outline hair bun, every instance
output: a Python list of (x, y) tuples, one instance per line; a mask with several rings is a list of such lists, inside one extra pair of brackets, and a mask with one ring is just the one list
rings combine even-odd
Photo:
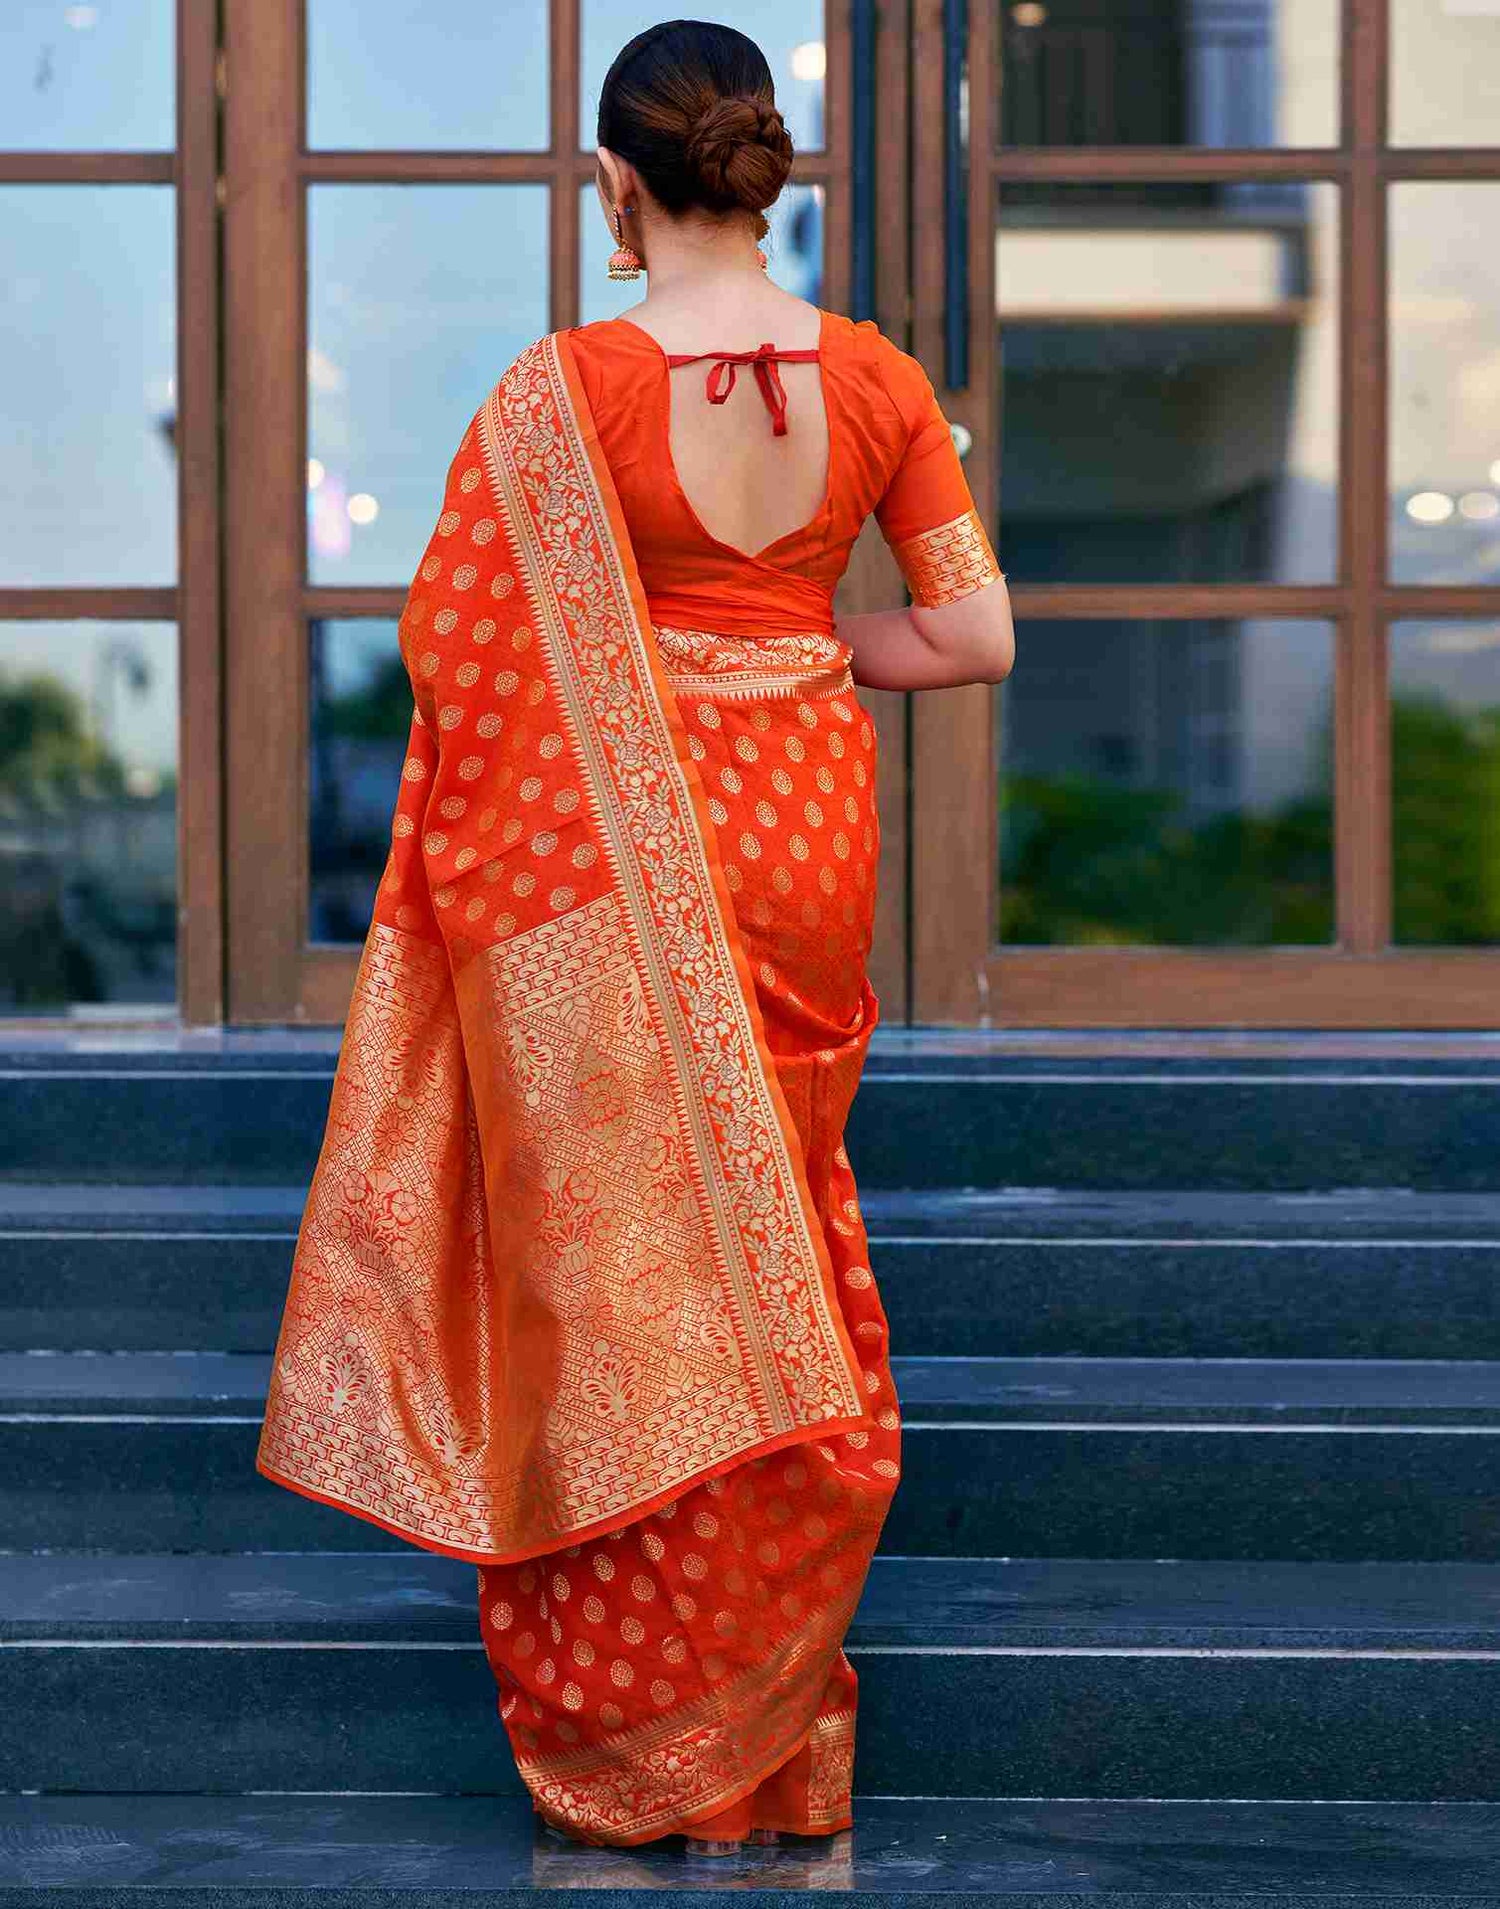
[(780, 111), (769, 99), (739, 94), (718, 98), (703, 111), (688, 133), (684, 154), (687, 168), (695, 175), (703, 204), (725, 211), (738, 207), (758, 212), (775, 202), (792, 167), (793, 146)]

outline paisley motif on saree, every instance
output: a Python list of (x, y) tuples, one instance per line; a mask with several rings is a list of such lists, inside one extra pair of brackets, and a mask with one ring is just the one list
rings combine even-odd
[(432, 1549), (484, 1562), (521, 1559), (620, 1527), (699, 1482), (786, 1446), (873, 1424), (793, 1119), (770, 1057), (703, 790), (655, 641), (621, 512), (564, 332), (526, 349), (476, 413), (450, 466), (442, 511), (407, 597), (399, 633), (416, 700), (389, 855), (350, 1008), (325, 1138), (298, 1240), (256, 1464), (265, 1475)]

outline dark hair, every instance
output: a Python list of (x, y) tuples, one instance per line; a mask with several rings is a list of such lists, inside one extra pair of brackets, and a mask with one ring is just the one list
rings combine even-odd
[(657, 24), (632, 38), (614, 59), (601, 87), (596, 141), (635, 166), (654, 198), (669, 212), (680, 213), (696, 206), (719, 213), (740, 209), (759, 214), (777, 198), (791, 169), (794, 147), (774, 98), (774, 85), (767, 61), (755, 42), (731, 26), (683, 18)]

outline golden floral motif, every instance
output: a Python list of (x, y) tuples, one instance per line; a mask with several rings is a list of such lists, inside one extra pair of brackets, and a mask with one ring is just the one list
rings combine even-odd
[[(402, 616), (402, 644), (418, 691), (389, 864), (352, 1002), (325, 1142), (301, 1231), (257, 1462), (269, 1476), (371, 1518), (427, 1547), (487, 1560), (546, 1549), (794, 1428), (867, 1419), (857, 1365), (829, 1300), (827, 1245), (803, 1178), (798, 1141), (758, 1036), (705, 849), (705, 829), (656, 685), (659, 666), (573, 408), (556, 337), (524, 352), (472, 421), (453, 465), (443, 513), (497, 525), (493, 539), (461, 539), (477, 560), (451, 568), (435, 531)], [(548, 796), (569, 861), (567, 885), (513, 875), (504, 912), (492, 914), (497, 870), (465, 841), (523, 803)], [(504, 727), (484, 707), (456, 594), (487, 582), (492, 599), (516, 595), (514, 684), (528, 712)], [(797, 695), (823, 703), (808, 678), (838, 669), (827, 653), (800, 656)], [(446, 834), (430, 876), (415, 842)], [(417, 629), (433, 631), (430, 671), (412, 646)]]
[(656, 625), (653, 632), (669, 680), (677, 696), (704, 695), (725, 698), (776, 699), (793, 696), (831, 697), (852, 688), (851, 647), (820, 631), (748, 637), (678, 626)]

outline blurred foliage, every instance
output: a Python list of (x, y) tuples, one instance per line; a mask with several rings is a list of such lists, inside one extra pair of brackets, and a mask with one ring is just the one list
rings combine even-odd
[[(0, 670), (0, 817), (8, 831), (0, 847), (0, 1004), (35, 1012), (107, 998), (111, 989), (99, 954), (108, 947), (114, 971), (154, 976), (175, 949), (175, 893), (145, 880), (126, 855), (116, 865), (79, 860), (74, 831), (81, 814), (103, 812), (124, 818), (136, 807), (125, 763), (91, 734), (84, 701), (70, 686), (43, 672), (17, 674)], [(151, 802), (170, 800), (175, 777), (156, 777)]]
[(327, 734), (364, 740), (404, 739), (410, 727), (413, 709), (413, 692), (406, 668), (398, 653), (376, 663), (362, 688), (337, 696), (325, 695), (321, 701), (319, 719)]
[(1433, 696), (1399, 698), (1394, 704), (1392, 736), (1394, 937), (1401, 944), (1456, 945), (1500, 942), (1500, 706), (1462, 712)]
[(0, 791), (36, 801), (63, 794), (84, 795), (117, 794), (124, 788), (123, 765), (89, 735), (83, 704), (76, 693), (57, 679), (43, 674), (12, 676), (0, 671)]
[[(1332, 817), (1327, 800), (1305, 800), (1260, 816), (1229, 811), (1194, 823), (1180, 794), (1168, 789), (1131, 789), (1097, 777), (1011, 776), (1002, 786), (1002, 938), (1015, 944), (1222, 946), (1327, 943), (1333, 936)], [(1397, 942), (1428, 945), (1500, 944), (1500, 706), (1465, 712), (1432, 695), (1393, 698), (1392, 737), (1394, 931)]]
[(1185, 800), (1173, 790), (1130, 790), (1093, 777), (1017, 777), (1008, 778), (1003, 787), (1002, 939), (1010, 943), (1090, 945), (1251, 945), (1328, 942), (1333, 931), (1330, 807), (1326, 801), (1303, 801), (1262, 817), (1228, 811), (1194, 824), (1185, 814)]

